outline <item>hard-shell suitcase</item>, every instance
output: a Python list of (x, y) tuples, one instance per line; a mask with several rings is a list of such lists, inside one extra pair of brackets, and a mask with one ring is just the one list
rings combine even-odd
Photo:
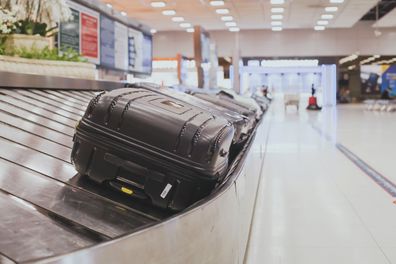
[(254, 94), (253, 93), (252, 97), (260, 106), (263, 112), (267, 110), (268, 110), (270, 102), (270, 101), (267, 97), (261, 96)]
[(202, 108), (206, 111), (221, 116), (226, 119), (234, 125), (235, 132), (233, 140), (233, 144), (239, 144), (244, 142), (248, 138), (249, 132), (249, 121), (247, 117), (236, 112), (223, 107), (218, 105), (213, 104), (209, 102), (191, 95), (173, 90), (168, 87), (160, 86), (155, 84), (149, 83), (133, 83), (131, 84), (127, 84), (127, 87), (136, 88), (143, 88), (151, 90), (156, 91), (183, 101), (200, 108)]
[(245, 96), (241, 96), (234, 91), (229, 89), (227, 90), (220, 90), (217, 94), (218, 97), (222, 99), (230, 101), (243, 107), (244, 107), (250, 111), (254, 111), (256, 114), (256, 118), (258, 121), (261, 117), (263, 113), (260, 106), (258, 104), (253, 98)]
[(118, 190), (135, 197), (150, 200), (153, 204), (162, 208), (169, 208), (173, 210), (180, 210), (210, 193), (214, 186), (225, 175), (228, 165), (228, 156), (234, 133), (233, 125), (225, 119), (215, 115), (177, 99), (145, 89), (134, 89), (124, 88), (100, 94), (91, 100), (85, 114), (76, 128), (72, 153), (72, 160), (78, 172), (99, 183), (105, 183)]
[(197, 93), (193, 93), (194, 96), (206, 101), (209, 102), (214, 105), (218, 105), (225, 108), (238, 113), (245, 116), (246, 117), (248, 121), (247, 126), (247, 134), (250, 134), (254, 127), (256, 123), (256, 112), (253, 110), (239, 105), (234, 102), (229, 100), (225, 100), (219, 97), (218, 95), (214, 94)]

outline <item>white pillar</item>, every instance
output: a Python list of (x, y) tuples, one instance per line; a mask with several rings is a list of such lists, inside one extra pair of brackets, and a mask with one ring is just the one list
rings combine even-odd
[(240, 92), (240, 73), (239, 75), (240, 68), (239, 64), (240, 58), (240, 49), (239, 34), (237, 31), (234, 36), (234, 42), (233, 61), (233, 88), (235, 92), (239, 94)]

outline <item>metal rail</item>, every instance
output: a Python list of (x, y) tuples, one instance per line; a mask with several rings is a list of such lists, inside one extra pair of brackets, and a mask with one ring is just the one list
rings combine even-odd
[(77, 79), (61, 77), (47, 76), (38, 75), (30, 74), (23, 74), (10, 72), (6, 72), (0, 71), (0, 87), (9, 88), (16, 88), (27, 89), (31, 88), (42, 89), (49, 89), (60, 90), (64, 89), (71, 90), (111, 90), (116, 89), (122, 87), (122, 83), (118, 82)]
[[(73, 262), (87, 258), (99, 263), (108, 263), (116, 260), (125, 262), (132, 257), (138, 263), (168, 263), (175, 260), (175, 253), (167, 248), (179, 249), (179, 263), (199, 263), (203, 253), (208, 262), (216, 259), (218, 263), (230, 263), (236, 259), (243, 259), (243, 241), (247, 241), (248, 226), (237, 226), (243, 223), (250, 223), (256, 187), (259, 176), (258, 168), (251, 165), (261, 160), (263, 126), (251, 138), (244, 151), (232, 166), (227, 183), (220, 187), (217, 192), (177, 215), (161, 210), (98, 185), (77, 174), (70, 162), (70, 157), (75, 124), (79, 120), (91, 98), (100, 91), (121, 87), (121, 83), (97, 82), (51, 77), (5, 74), (0, 71), (0, 87), (8, 87), (0, 90), (0, 206), (5, 213), (0, 215), (0, 263), (43, 261), (48, 262), (68, 261)], [(223, 241), (221, 247), (206, 247), (211, 239)], [(192, 241), (188, 233), (195, 233)], [(250, 151), (252, 146), (260, 150)], [(151, 254), (155, 250), (158, 254)], [(220, 207), (222, 213), (218, 214)]]

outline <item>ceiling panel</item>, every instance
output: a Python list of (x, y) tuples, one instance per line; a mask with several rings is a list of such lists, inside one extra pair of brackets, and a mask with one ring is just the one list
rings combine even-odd
[(382, 28), (389, 27), (396, 27), (396, 8), (394, 8), (394, 9), (384, 16), (373, 25), (373, 27), (378, 27)]
[(376, 0), (356, 0), (352, 1), (347, 1), (344, 7), (339, 13), (337, 17), (334, 21), (329, 27), (340, 28), (349, 28), (351, 27), (357, 22), (374, 6), (380, 1)]
[[(102, 2), (111, 3), (114, 9), (121, 11), (126, 11), (128, 15), (160, 31), (183, 30), (177, 23), (171, 21), (171, 17), (162, 15), (161, 11), (165, 9), (174, 9), (178, 16), (183, 16), (187, 22), (197, 25), (201, 25), (208, 30), (227, 30), (227, 28), (221, 20), (219, 15), (214, 12), (216, 8), (209, 5), (208, 0), (164, 0), (167, 4), (167, 8), (152, 8), (149, 0), (136, 0), (132, 1), (118, 0), (104, 0)], [(271, 7), (270, 0), (226, 0), (226, 8), (228, 8), (241, 29), (269, 29), (271, 20)], [(299, 28), (313, 28), (320, 17), (324, 12), (324, 8), (329, 5), (329, 0), (287, 0), (283, 6), (285, 10), (283, 22), (284, 28), (294, 29)], [(379, 1), (377, 0), (345, 0), (344, 4), (337, 4), (339, 11), (334, 14), (335, 18), (330, 21), (329, 27), (338, 28), (343, 28), (352, 27), (368, 11)]]

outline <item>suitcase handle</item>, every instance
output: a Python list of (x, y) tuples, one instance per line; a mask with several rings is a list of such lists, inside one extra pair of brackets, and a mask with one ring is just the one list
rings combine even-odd
[[(105, 153), (104, 158), (104, 160), (118, 167), (120, 167), (128, 171), (146, 178), (149, 177), (158, 182), (162, 183), (165, 181), (166, 175), (157, 171), (150, 170), (147, 168), (139, 165), (130, 161), (122, 159), (117, 156), (110, 153)], [(155, 177), (150, 177), (153, 176)]]

